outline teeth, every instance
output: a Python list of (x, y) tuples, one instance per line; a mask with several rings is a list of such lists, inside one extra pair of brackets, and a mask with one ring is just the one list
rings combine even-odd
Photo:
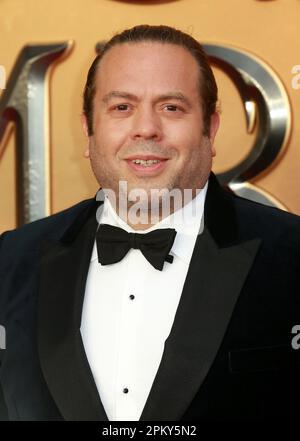
[(148, 160), (136, 159), (131, 162), (133, 162), (137, 164), (145, 165), (147, 165), (145, 166), (150, 165), (160, 162), (160, 160)]

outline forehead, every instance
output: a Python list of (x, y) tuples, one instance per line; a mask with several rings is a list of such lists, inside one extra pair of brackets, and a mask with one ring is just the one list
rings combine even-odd
[(194, 94), (198, 90), (199, 82), (199, 68), (196, 60), (190, 52), (185, 48), (174, 44), (154, 42), (142, 42), (138, 43), (129, 43), (119, 44), (109, 49), (100, 62), (98, 67), (95, 81), (97, 93), (103, 94), (112, 89), (125, 90), (129, 88), (129, 92), (140, 89), (142, 92), (149, 90), (153, 93), (162, 93), (167, 89), (181, 91), (188, 94)]

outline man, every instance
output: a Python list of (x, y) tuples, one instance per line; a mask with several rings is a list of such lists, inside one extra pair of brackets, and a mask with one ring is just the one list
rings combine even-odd
[[(11, 420), (125, 420), (187, 421), (245, 419), (262, 419), (270, 417), (296, 417), (299, 392), (299, 352), (292, 347), (292, 328), (300, 322), (300, 298), (297, 284), (300, 258), (300, 222), (297, 216), (240, 198), (222, 189), (211, 170), (215, 136), (219, 125), (219, 116), (216, 110), (217, 89), (213, 75), (201, 46), (190, 36), (169, 27), (143, 25), (127, 30), (111, 39), (90, 68), (84, 94), (83, 126), (89, 143), (86, 153), (101, 189), (96, 198), (84, 201), (62, 212), (2, 235), (0, 255), (0, 323), (6, 328), (6, 350), (2, 351), (1, 380), (5, 405)], [(188, 188), (192, 196), (181, 206), (173, 200), (168, 215), (163, 215), (163, 207), (173, 189), (182, 196)], [(134, 201), (132, 196), (137, 190), (141, 193), (140, 216), (133, 215)], [(152, 207), (150, 203), (153, 189), (164, 190)], [(156, 208), (154, 222), (148, 215)], [(192, 215), (190, 208), (196, 209), (197, 216)]]

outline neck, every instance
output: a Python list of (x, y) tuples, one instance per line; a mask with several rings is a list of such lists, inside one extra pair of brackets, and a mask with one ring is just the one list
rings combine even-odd
[(201, 189), (192, 189), (192, 191), (186, 192), (181, 192), (181, 197), (176, 197), (160, 198), (159, 203), (143, 202), (134, 202), (125, 200), (125, 203), (118, 198), (117, 201), (113, 201), (109, 198), (111, 204), (118, 216), (134, 230), (145, 230), (153, 226), (175, 212), (181, 209), (198, 195)]

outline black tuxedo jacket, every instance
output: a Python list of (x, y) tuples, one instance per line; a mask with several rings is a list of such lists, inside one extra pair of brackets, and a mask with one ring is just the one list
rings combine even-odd
[[(292, 348), (292, 328), (300, 322), (300, 296), (299, 283), (300, 261), (300, 217), (241, 198), (221, 188), (215, 176), (211, 172), (204, 211), (204, 231), (197, 239), (171, 332), (165, 342), (162, 359), (140, 419), (142, 421), (188, 421), (246, 419), (263, 419), (272, 417), (298, 418), (300, 390), (300, 351)], [(1, 351), (0, 383), (2, 388), (2, 412), (6, 407), (9, 420), (85, 420), (108, 421), (87, 360), (80, 334), (81, 314), (87, 276), (97, 223), (95, 214), (99, 203), (90, 198), (62, 212), (1, 235), (0, 262), (0, 324), (6, 328), (6, 349)]]

